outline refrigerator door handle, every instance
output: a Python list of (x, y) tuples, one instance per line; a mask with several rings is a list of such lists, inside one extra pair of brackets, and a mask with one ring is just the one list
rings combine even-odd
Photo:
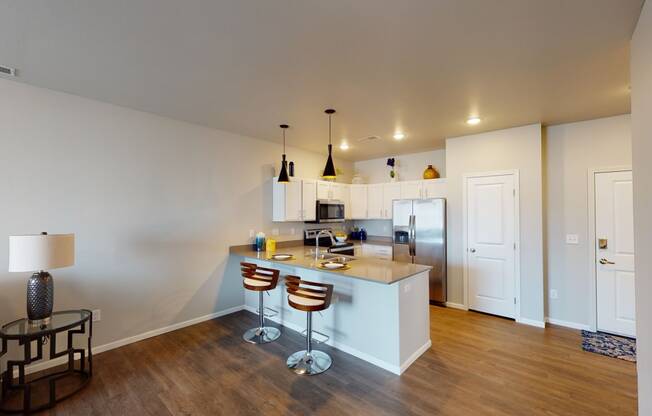
[(414, 215), (410, 215), (409, 222), (409, 243), (410, 255), (415, 256), (416, 235), (415, 226), (415, 217)]

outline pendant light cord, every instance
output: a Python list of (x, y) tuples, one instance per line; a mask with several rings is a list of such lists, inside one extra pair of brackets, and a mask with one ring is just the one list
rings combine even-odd
[(332, 118), (332, 114), (329, 114), (329, 145), (333, 144), (331, 142), (332, 134), (331, 130)]

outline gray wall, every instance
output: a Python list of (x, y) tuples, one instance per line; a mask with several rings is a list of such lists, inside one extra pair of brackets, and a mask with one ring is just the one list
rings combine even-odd
[(520, 259), (521, 269), (521, 318), (544, 322), (543, 267), (542, 186), (542, 132), (540, 124), (526, 126), (449, 139), (446, 143), (446, 167), (449, 199), (448, 236), (448, 297), (450, 302), (463, 303), (464, 297), (463, 276), (463, 212), (462, 207), (463, 175), (470, 173), (518, 169), (520, 173), (520, 229), (521, 251)]
[[(545, 176), (544, 205), (546, 234), (547, 295), (552, 288), (558, 291), (558, 299), (552, 299), (547, 296), (547, 317), (569, 323), (588, 326), (595, 311), (591, 310), (590, 293), (592, 274), (590, 267), (589, 248), (593, 245), (588, 239), (588, 169), (608, 168), (622, 166), (631, 166), (631, 121), (629, 115), (552, 126), (545, 129), (544, 162)], [(566, 234), (579, 234), (579, 245), (566, 245)]]
[[(237, 267), (229, 261), (228, 246), (247, 243), (250, 229), (270, 232), (275, 227), (282, 234), (303, 230), (303, 223), (279, 224), (271, 223), (271, 176), (281, 157), (281, 145), (253, 139), (5, 80), (0, 80), (0, 218), (0, 321), (5, 322), (25, 315), (25, 289), (28, 273), (7, 273), (8, 235), (47, 231), (53, 233), (76, 233), (76, 266), (52, 271), (55, 279), (55, 306), (58, 310), (83, 307), (102, 310), (102, 321), (96, 325), (94, 342), (97, 346), (243, 304), (243, 293)], [(325, 156), (290, 148), (287, 153), (297, 164), (297, 175), (313, 176), (325, 162)], [(337, 161), (335, 165), (351, 173), (353, 164)]]
[(631, 59), (632, 111), (634, 196), (636, 259), (637, 350), (639, 415), (652, 415), (652, 217), (652, 163), (650, 159), (652, 155), (652, 127), (650, 123), (652, 112), (652, 5), (649, 0), (644, 6), (632, 40)]

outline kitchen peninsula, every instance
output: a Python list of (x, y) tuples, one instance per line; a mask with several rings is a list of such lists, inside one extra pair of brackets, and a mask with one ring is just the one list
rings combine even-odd
[[(280, 249), (276, 252), (291, 254), (293, 259), (282, 261), (272, 260), (266, 252), (257, 252), (249, 246), (231, 247), (231, 254), (245, 261), (280, 270), (281, 275), (295, 275), (305, 279), (334, 285), (333, 301), (331, 307), (313, 320), (313, 329), (330, 337), (327, 344), (396, 374), (400, 374), (431, 346), (429, 320), (428, 274), (431, 267), (427, 266), (365, 257), (351, 257), (346, 270), (332, 271), (319, 268), (320, 260), (315, 258), (314, 248), (298, 245)], [(282, 284), (265, 298), (265, 305), (279, 312), (271, 320), (301, 333), (305, 327), (305, 315), (288, 306), (285, 288)], [(258, 305), (257, 295), (245, 291), (245, 306), (249, 310), (256, 313)]]

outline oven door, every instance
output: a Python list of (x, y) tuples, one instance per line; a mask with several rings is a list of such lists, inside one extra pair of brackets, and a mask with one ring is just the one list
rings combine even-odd
[(318, 200), (316, 204), (317, 213), (317, 220), (319, 223), (338, 222), (344, 222), (345, 215), (344, 210), (344, 204), (340, 201), (334, 201)]

